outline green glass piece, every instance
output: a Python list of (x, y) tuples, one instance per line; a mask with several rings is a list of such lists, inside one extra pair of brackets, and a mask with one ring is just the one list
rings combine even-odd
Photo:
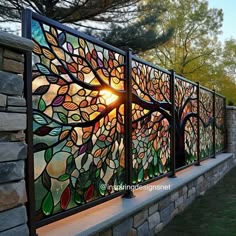
[(95, 176), (97, 177), (95, 178), (98, 178), (100, 174), (100, 170), (99, 168), (96, 172)]
[(157, 176), (158, 176), (159, 172), (158, 173), (159, 169), (157, 164), (155, 167), (154, 165), (154, 175)]
[(34, 114), (33, 117), (35, 121), (39, 124), (44, 125), (48, 124), (47, 120), (41, 115), (37, 114)]
[(60, 181), (64, 181), (70, 178), (70, 175), (65, 173), (66, 174), (61, 175), (58, 179)]
[(67, 117), (64, 113), (60, 112), (58, 112), (58, 115), (59, 119), (63, 122), (61, 123), (67, 124)]
[(106, 191), (106, 186), (104, 181), (100, 180), (99, 183), (99, 192), (103, 197), (105, 195)]
[(138, 174), (138, 182), (141, 182), (143, 179), (144, 174), (144, 170), (142, 169), (141, 169)]
[(45, 111), (46, 107), (46, 104), (44, 100), (42, 99), (40, 99), (39, 104), (39, 109), (41, 112)]
[(45, 197), (48, 192), (46, 188), (43, 186), (42, 181), (42, 177), (41, 177), (37, 179), (34, 184), (35, 188), (35, 209), (37, 212), (40, 208), (42, 203), (43, 198)]
[(51, 214), (53, 210), (54, 205), (52, 196), (51, 192), (48, 192), (48, 193), (43, 201), (42, 206), (42, 210), (44, 214), (44, 215), (48, 216), (51, 215)]
[(149, 177), (152, 178), (154, 173), (153, 167), (151, 166), (150, 165), (148, 172), (149, 170)]
[(74, 197), (75, 201), (77, 204), (81, 204), (82, 202), (82, 196), (77, 192), (75, 192), (75, 196)]
[(78, 121), (80, 120), (80, 116), (77, 114), (73, 114), (71, 117), (73, 120)]
[(53, 154), (53, 150), (54, 149), (50, 148), (46, 150), (44, 155), (45, 161), (48, 163), (52, 158)]

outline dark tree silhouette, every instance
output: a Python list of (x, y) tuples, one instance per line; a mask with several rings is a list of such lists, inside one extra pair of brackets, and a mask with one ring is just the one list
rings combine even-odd
[(143, 3), (143, 1), (137, 0), (82, 0), (78, 1), (78, 0), (67, 1), (61, 0), (20, 0), (2, 0), (0, 3), (0, 22), (20, 22), (22, 8), (28, 8), (37, 13), (48, 17), (62, 23), (71, 25), (75, 28), (81, 31), (85, 31), (89, 34), (109, 43), (117, 47), (131, 47), (135, 52), (139, 52), (148, 50), (164, 43), (169, 40), (173, 33), (173, 28), (167, 28), (164, 30), (157, 30), (158, 26), (161, 22), (160, 17), (165, 10), (161, 4), (155, 1), (150, 1)]

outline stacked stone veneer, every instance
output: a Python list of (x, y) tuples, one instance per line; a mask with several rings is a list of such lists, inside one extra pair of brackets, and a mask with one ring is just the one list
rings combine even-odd
[(27, 122), (26, 107), (26, 101), (23, 94), (24, 86), (24, 67), (25, 53), (31, 51), (32, 47), (32, 42), (26, 39), (8, 34), (0, 31), (0, 235), (28, 235), (27, 216), (25, 204), (27, 200), (25, 177), (25, 167), (27, 155), (27, 146), (25, 140), (25, 132)]
[(234, 106), (227, 106), (226, 114), (226, 118), (227, 136), (227, 151), (233, 153), (236, 157), (236, 107)]
[(147, 205), (144, 209), (120, 222), (112, 227), (101, 233), (93, 234), (90, 235), (103, 236), (118, 236), (122, 235), (135, 236), (147, 236), (157, 235), (163, 228), (167, 224), (178, 214), (182, 212), (185, 208), (191, 204), (195, 198), (204, 194), (206, 190), (214, 185), (235, 165), (234, 158), (231, 158), (217, 166), (201, 175), (187, 184), (174, 191), (167, 195), (163, 198), (156, 202), (151, 205)]

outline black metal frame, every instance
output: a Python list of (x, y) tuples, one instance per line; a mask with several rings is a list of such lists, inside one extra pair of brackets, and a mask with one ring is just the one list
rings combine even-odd
[[(125, 85), (126, 94), (125, 111), (125, 138), (124, 136), (125, 154), (126, 182), (127, 185), (132, 185), (132, 141), (130, 137), (132, 136), (132, 59), (158, 70), (162, 71), (170, 76), (170, 101), (172, 105), (171, 108), (171, 128), (170, 149), (171, 153), (170, 158), (171, 163), (170, 172), (164, 174), (139, 183), (139, 185), (144, 185), (150, 183), (166, 176), (175, 177), (175, 172), (195, 164), (200, 166), (200, 162), (210, 157), (207, 157), (200, 160), (200, 110), (199, 106), (200, 93), (200, 89), (203, 89), (213, 94), (213, 143), (214, 153), (213, 157), (215, 157), (215, 106), (215, 96), (221, 96), (224, 100), (224, 113), (226, 109), (226, 103), (224, 97), (202, 86), (176, 74), (174, 70), (167, 70), (145, 61), (133, 55), (131, 50), (129, 49), (125, 51), (114, 47), (85, 34), (74, 30), (53, 20), (47, 18), (31, 12), (30, 10), (24, 10), (22, 18), (22, 36), (31, 39), (31, 27), (32, 19), (36, 19), (44, 23), (52, 25), (75, 36), (84, 38), (88, 41), (107, 49), (119, 53), (125, 57), (125, 74), (126, 78)], [(198, 115), (197, 124), (197, 153), (198, 151), (197, 161), (177, 169), (175, 165), (175, 130), (176, 126), (175, 115), (175, 78), (185, 81), (197, 87), (197, 111)], [(27, 140), (28, 148), (27, 171), (27, 190), (29, 203), (27, 208), (28, 212), (28, 218), (30, 233), (32, 235), (36, 235), (36, 228), (40, 227), (89, 208), (121, 195), (127, 198), (132, 198), (134, 196), (131, 190), (116, 192), (112, 194), (78, 207), (73, 208), (38, 221), (35, 220), (34, 203), (35, 198), (34, 193), (34, 176), (33, 145), (33, 129), (32, 125), (33, 121), (32, 96), (32, 57), (31, 53), (26, 53), (25, 64), (25, 95), (27, 99)]]
[[(32, 54), (28, 51), (25, 56), (24, 71), (24, 94), (26, 98), (27, 114), (27, 126), (26, 135), (27, 149), (26, 176), (27, 198), (28, 200), (27, 205), (27, 209), (28, 221), (29, 231), (31, 235), (36, 235), (36, 230), (34, 217), (35, 211), (34, 212), (35, 206), (34, 178), (34, 174), (33, 145), (33, 120), (32, 97)], [(22, 16), (22, 37), (26, 38), (31, 39), (31, 25), (32, 11), (26, 10)]]
[(175, 165), (176, 155), (175, 151), (176, 151), (175, 145), (176, 141), (175, 139), (176, 127), (175, 110), (175, 71), (173, 70), (171, 70), (170, 83), (170, 98), (172, 106), (171, 107), (171, 141), (170, 139), (171, 145), (170, 155), (171, 161), (171, 177), (175, 177), (176, 166)]

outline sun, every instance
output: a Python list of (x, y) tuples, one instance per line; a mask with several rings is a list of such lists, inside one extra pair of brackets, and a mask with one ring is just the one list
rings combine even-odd
[(100, 95), (104, 100), (106, 104), (107, 105), (108, 105), (114, 102), (119, 98), (117, 97), (119, 96), (115, 95), (108, 90), (101, 90), (100, 93)]

